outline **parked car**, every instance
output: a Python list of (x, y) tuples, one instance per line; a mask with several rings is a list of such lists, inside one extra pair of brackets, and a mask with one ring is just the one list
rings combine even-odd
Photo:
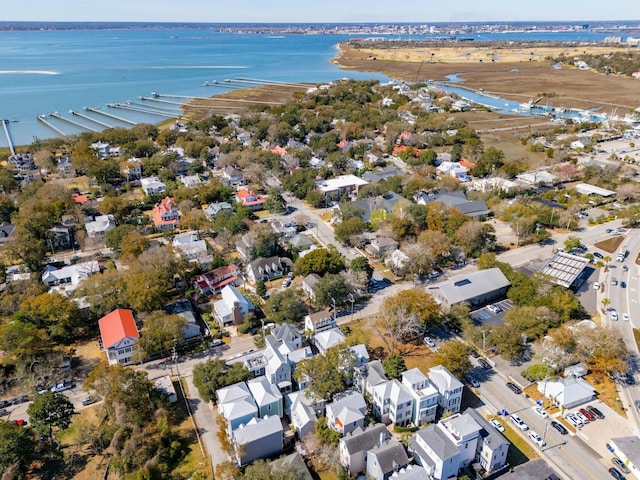
[(477, 358), (481, 357), (480, 356), (477, 351), (473, 348), (469, 348), (469, 351), (472, 357), (477, 359)]
[(50, 391), (53, 393), (58, 393), (75, 388), (76, 384), (75, 382), (71, 381), (63, 380), (65, 381), (57, 382), (55, 385), (51, 386)]
[(513, 393), (517, 394), (521, 394), (522, 392), (520, 388), (518, 386), (511, 382), (507, 382), (507, 386)]
[(595, 282), (594, 281), (592, 289), (593, 288), (595, 290), (600, 290), (600, 284), (599, 282)]
[(620, 469), (623, 473), (627, 473), (627, 474), (631, 473), (631, 471), (625, 463), (620, 459), (616, 457), (612, 458), (612, 462), (615, 466), (616, 468)]
[(554, 473), (553, 473), (543, 479), (546, 480), (562, 480)]
[(630, 372), (629, 371), (626, 375), (625, 381), (627, 385), (633, 385), (635, 384), (635, 380), (632, 373)]
[(622, 271), (626, 272), (628, 271), (628, 267), (627, 265), (623, 265), (622, 267)]
[(432, 348), (434, 348), (436, 345), (434, 341), (431, 337), (427, 336), (425, 336), (424, 339), (424, 343), (428, 346)]
[(85, 396), (81, 401), (81, 403), (83, 406), (87, 406), (97, 402), (99, 399), (99, 398), (94, 396), (88, 395), (89, 396)]
[(588, 409), (582, 408), (579, 411), (580, 413), (586, 417), (589, 421), (590, 422), (592, 422), (596, 420), (596, 416), (592, 413), (587, 410)]
[(9, 406), (10, 404), (10, 402), (5, 400), (0, 400), (0, 408), (4, 408)]
[(576, 417), (581, 421), (583, 425), (585, 425), (589, 423), (589, 419), (584, 415), (581, 412), (577, 411), (579, 412), (575, 412), (574, 415)]
[(542, 418), (548, 418), (548, 414), (547, 413), (542, 407), (538, 406), (537, 406), (532, 407), (532, 408), (536, 414)]
[(593, 253), (594, 256), (600, 259), (602, 259), (605, 257), (602, 254), (596, 251), (596, 252)]
[(545, 446), (546, 442), (535, 431), (531, 431), (528, 436), (541, 448)]
[(481, 358), (478, 361), (478, 362), (483, 368), (487, 370), (492, 369), (492, 367), (485, 359)]
[(600, 419), (604, 419), (605, 417), (605, 415), (597, 408), (592, 406), (588, 406), (585, 408), (598, 418)]
[(617, 480), (626, 480), (626, 477), (619, 471), (615, 468), (613, 467), (608, 470), (611, 475), (612, 476)]
[(610, 312), (610, 317), (612, 321), (618, 321), (618, 315), (616, 311), (614, 310)]
[(640, 400), (636, 400), (635, 402), (635, 406), (639, 413), (640, 411)]
[(501, 422), (499, 421), (495, 418), (491, 418), (490, 421), (490, 422), (498, 431), (503, 432), (505, 431), (505, 429)]
[(513, 414), (509, 416), (511, 420), (520, 430), (525, 431), (529, 429), (528, 425), (516, 414)]
[(470, 375), (467, 376), (467, 381), (475, 388), (479, 388), (480, 386), (480, 384), (476, 378)]
[(567, 435), (568, 434), (568, 430), (560, 423), (556, 421), (552, 421), (551, 424), (552, 427), (556, 429), (559, 433), (563, 435)]
[(493, 304), (491, 304), (487, 306), (487, 308), (488, 310), (493, 313), (496, 314), (502, 311), (502, 309), (499, 305)]
[(625, 281), (621, 281), (620, 284), (621, 288), (626, 288), (627, 285)]
[(566, 413), (565, 417), (569, 423), (573, 426), (577, 428), (582, 427), (583, 425), (582, 421), (578, 417), (571, 413)]

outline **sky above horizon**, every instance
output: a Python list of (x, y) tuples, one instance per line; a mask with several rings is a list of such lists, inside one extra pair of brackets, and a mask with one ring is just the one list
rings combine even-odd
[(640, 20), (640, 2), (627, 0), (610, 0), (605, 3), (588, 0), (539, 0), (535, 2), (523, 2), (511, 0), (458, 0), (451, 2), (429, 2), (425, 0), (405, 0), (401, 2), (392, 2), (377, 0), (324, 0), (318, 3), (302, 0), (245, 0), (239, 3), (214, 0), (16, 0), (4, 2), (1, 21), (76, 21), (135, 22), (184, 22), (213, 23), (236, 22), (244, 23), (299, 22), (355, 23), (360, 22), (472, 22), (523, 21), (573, 21)]

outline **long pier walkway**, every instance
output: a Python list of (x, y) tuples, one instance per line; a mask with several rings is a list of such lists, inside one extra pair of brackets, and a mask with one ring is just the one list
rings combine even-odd
[(131, 125), (135, 125), (138, 123), (137, 122), (103, 111), (98, 108), (100, 107), (84, 107), (84, 110), (87, 111), (108, 117), (122, 122)]
[(67, 134), (52, 124), (47, 120), (45, 115), (38, 115), (37, 118), (38, 120), (57, 133), (62, 136), (66, 136)]
[(70, 110), (70, 114), (74, 115), (89, 121), (93, 122), (106, 128), (113, 128), (113, 126), (97, 119), (95, 119), (87, 115), (86, 115), (74, 110)]
[(8, 124), (9, 120), (3, 119), (1, 120), (3, 127), (3, 128), (7, 141), (11, 154), (11, 155), (15, 155), (15, 151), (10, 133), (8, 128)]
[(60, 113), (55, 112), (48, 115), (51, 117), (65, 122), (66, 122), (78, 128), (79, 128), (92, 132), (96, 133), (99, 131), (98, 130), (75, 121), (64, 117), (59, 114)]

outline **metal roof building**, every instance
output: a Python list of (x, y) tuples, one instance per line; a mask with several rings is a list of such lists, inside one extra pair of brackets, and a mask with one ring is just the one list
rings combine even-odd
[(457, 275), (446, 281), (435, 284), (427, 288), (427, 293), (432, 294), (435, 299), (445, 308), (449, 308), (453, 305), (465, 302), (472, 306), (479, 305), (498, 299), (504, 296), (510, 285), (509, 281), (499, 268), (486, 269), (475, 272)]
[(564, 252), (557, 252), (539, 271), (539, 272), (552, 278), (556, 284), (560, 285), (566, 288), (571, 288), (578, 280), (586, 267), (589, 263), (589, 259)]

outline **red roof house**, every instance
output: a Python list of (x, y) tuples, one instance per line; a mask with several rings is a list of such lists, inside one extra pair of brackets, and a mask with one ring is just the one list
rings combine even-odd
[(118, 364), (127, 365), (132, 363), (133, 350), (136, 341), (140, 336), (131, 310), (125, 309), (117, 309), (98, 320), (101, 336), (103, 349), (106, 351), (109, 365), (114, 365)]
[(261, 210), (264, 209), (265, 199), (263, 196), (257, 194), (253, 191), (242, 189), (236, 193), (236, 201), (246, 207), (253, 211)]
[(159, 230), (173, 229), (177, 228), (179, 220), (179, 211), (172, 197), (166, 197), (159, 203), (155, 204), (153, 211), (153, 219), (156, 229)]

